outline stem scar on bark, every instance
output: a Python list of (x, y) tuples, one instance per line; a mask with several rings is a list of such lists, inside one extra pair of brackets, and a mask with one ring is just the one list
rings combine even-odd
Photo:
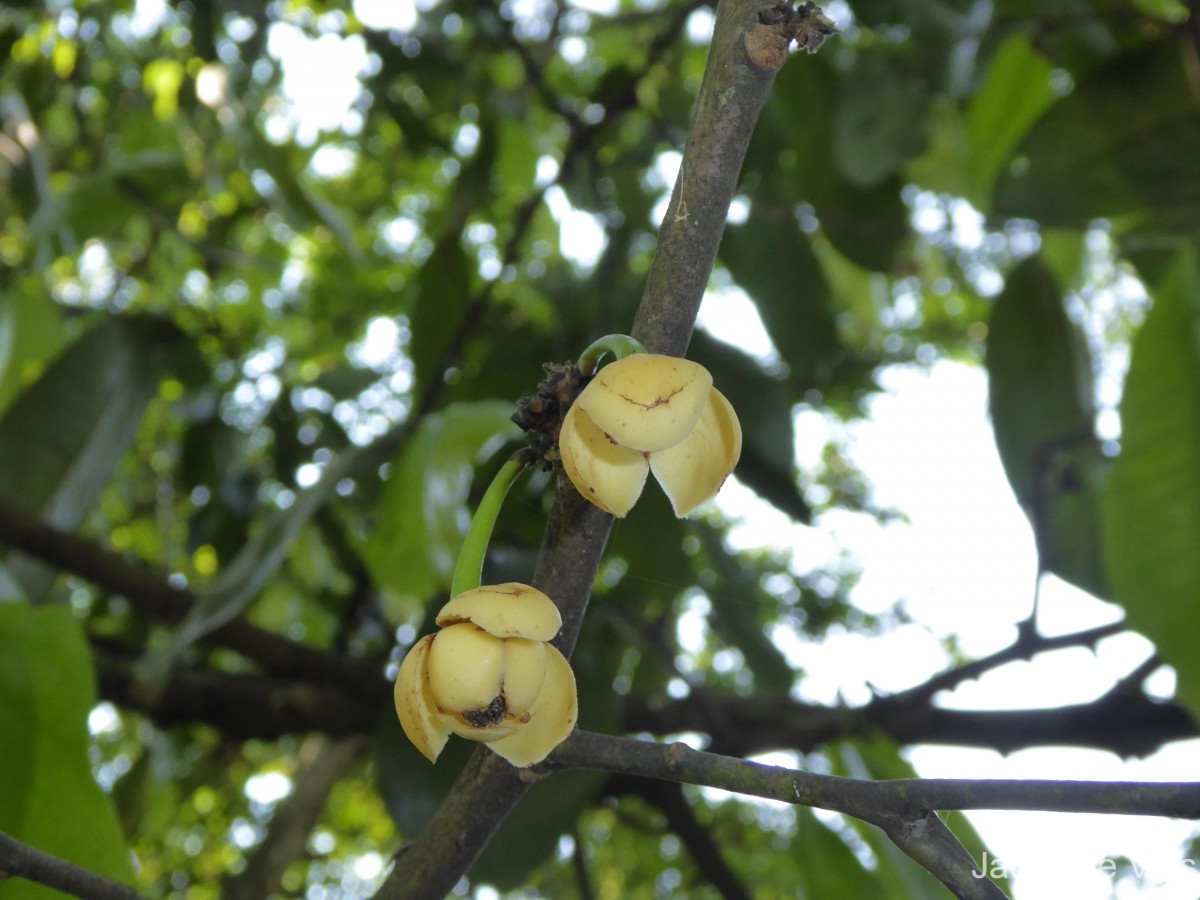
[(786, 0), (758, 13), (759, 22), (747, 30), (743, 40), (749, 59), (758, 67), (773, 70), (780, 68), (787, 59), (791, 43), (795, 41), (798, 48), (813, 53), (817, 52), (826, 39), (837, 32), (836, 24), (812, 0), (808, 0), (795, 8)]

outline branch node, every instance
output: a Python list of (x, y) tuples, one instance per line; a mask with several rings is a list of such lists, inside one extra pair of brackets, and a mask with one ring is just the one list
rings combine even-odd
[(687, 755), (692, 749), (683, 742), (677, 741), (666, 746), (663, 754), (667, 770), (673, 774), (678, 772)]
[(522, 783), (531, 785), (549, 777), (552, 773), (548, 771), (541, 771), (528, 767), (518, 769), (518, 780)]

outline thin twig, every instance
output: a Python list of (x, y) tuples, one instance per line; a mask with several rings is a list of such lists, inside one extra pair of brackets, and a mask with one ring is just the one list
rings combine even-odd
[[(195, 605), (196, 596), (190, 589), (174, 585), (165, 573), (151, 566), (137, 564), (91, 540), (53, 528), (5, 500), (0, 500), (0, 542), (59, 569), (79, 576), (114, 594), (124, 596), (141, 616), (152, 621), (177, 622)], [(347, 660), (301, 644), (237, 618), (214, 631), (208, 638), (259, 662), (274, 673), (338, 685), (351, 691), (372, 693), (381, 680), (377, 665), (365, 661)]]
[(1093, 647), (1102, 639), (1124, 632), (1128, 627), (1122, 622), (1114, 622), (1073, 633), (1050, 637), (1022, 633), (1014, 643), (988, 656), (964, 664), (935, 676), (917, 687), (878, 699), (874, 702), (883, 705), (901, 705), (929, 700), (935, 693), (952, 690), (967, 681), (977, 679), (986, 673), (1010, 662), (1028, 660), (1036, 655), (1056, 650), (1081, 646)]
[(224, 881), (222, 893), (223, 900), (254, 900), (281, 894), (283, 874), (292, 863), (304, 857), (310, 835), (327, 806), (330, 793), (360, 755), (366, 741), (359, 737), (336, 741), (316, 737), (306, 740), (299, 754), (301, 766), (293, 780), (294, 790), (273, 812), (265, 839), (248, 854), (245, 868)]
[(653, 784), (656, 788), (642, 794), (662, 811), (667, 819), (667, 825), (681, 840), (689, 852), (698, 871), (727, 900), (750, 900), (751, 895), (736, 872), (726, 860), (720, 845), (696, 817), (679, 784), (644, 781), (640, 784)]
[(580, 900), (594, 900), (595, 892), (592, 885), (584, 841), (581, 833), (577, 829), (572, 833), (573, 845), (573, 851), (571, 855), (572, 868), (575, 875), (575, 881)]

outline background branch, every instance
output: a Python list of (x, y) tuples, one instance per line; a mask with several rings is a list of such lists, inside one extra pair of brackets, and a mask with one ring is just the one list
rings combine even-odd
[(361, 737), (336, 741), (315, 737), (306, 741), (299, 753), (301, 767), (293, 778), (294, 790), (274, 811), (266, 837), (248, 856), (246, 867), (238, 874), (224, 881), (222, 894), (223, 900), (254, 900), (279, 894), (282, 890), (281, 881), (288, 866), (305, 854), (309, 837), (325, 809), (331, 790), (346, 774), (367, 744)]
[(21, 877), (84, 900), (146, 900), (143, 896), (129, 887), (18, 841), (4, 833), (0, 833), (0, 880), (12, 877)]
[[(0, 542), (61, 570), (79, 576), (112, 593), (125, 597), (143, 619), (172, 623), (181, 621), (196, 602), (196, 595), (187, 588), (174, 586), (165, 573), (147, 565), (135, 564), (95, 542), (45, 525), (7, 501), (0, 500)], [(330, 683), (367, 697), (379, 689), (380, 667), (373, 662), (348, 658), (323, 652), (236, 618), (208, 634), (207, 639), (232, 649), (277, 674)]]
[(338, 686), (297, 679), (215, 671), (176, 665), (161, 691), (145, 692), (137, 676), (137, 657), (127, 649), (94, 639), (91, 644), (100, 697), (125, 708), (140, 711), (162, 728), (201, 722), (218, 728), (231, 739), (276, 739), (286, 734), (316, 731), (334, 735), (368, 734), (375, 729), (385, 708), (381, 698), (388, 686), (381, 673), (376, 677), (376, 689), (364, 695), (347, 692)]
[(1038, 654), (1055, 650), (1081, 646), (1094, 648), (1101, 639), (1121, 633), (1127, 629), (1123, 622), (1115, 622), (1069, 634), (1047, 637), (1030, 630), (1018, 629), (1017, 640), (1010, 645), (988, 656), (962, 664), (933, 677), (912, 689), (881, 698), (880, 702), (899, 705), (913, 700), (925, 701), (938, 692), (952, 690), (967, 681), (976, 679), (988, 672), (1010, 662), (1031, 659)]
[[(1013, 660), (1071, 646), (1087, 646), (1124, 629), (1115, 623), (1070, 635), (1021, 640), (991, 656), (960, 666), (908, 691), (877, 698), (861, 709), (815, 706), (784, 697), (735, 698), (695, 689), (689, 697), (666, 704), (630, 703), (623, 723), (628, 730), (664, 734), (693, 730), (711, 734), (713, 750), (739, 756), (785, 747), (806, 752), (835, 739), (879, 729), (901, 744), (926, 743), (983, 747), (1004, 752), (1045, 745), (1078, 746), (1109, 750), (1123, 757), (1144, 757), (1168, 742), (1200, 735), (1191, 713), (1174, 702), (1154, 700), (1121, 684), (1092, 702), (1053, 709), (981, 711), (943, 709), (932, 704), (933, 696)], [(291, 732), (359, 733), (372, 729), (390, 688), (379, 665), (303, 645), (238, 618), (216, 630), (206, 639), (230, 648), (265, 667), (267, 676), (245, 676), (184, 667), (171, 678), (166, 695), (154, 702), (137, 693), (133, 658), (111, 642), (96, 644), (95, 663), (103, 698), (147, 714), (162, 727), (195, 721), (215, 725), (233, 736), (272, 738)], [(190, 589), (174, 586), (163, 572), (134, 563), (88, 539), (54, 529), (0, 499), (0, 542), (124, 597), (148, 621), (178, 622), (195, 601)], [(582, 545), (544, 555), (540, 580), (560, 586), (558, 597), (578, 597), (586, 588), (582, 578), (565, 587), (574, 560), (583, 558)], [(559, 499), (564, 511), (551, 518), (557, 528), (582, 528), (594, 535), (581, 543), (590, 546), (606, 519), (566, 490)], [(565, 633), (573, 647), (584, 606), (564, 603)]]
[(645, 731), (660, 735), (697, 731), (711, 735), (713, 749), (726, 755), (742, 756), (783, 748), (808, 752), (840, 738), (881, 731), (901, 745), (928, 744), (983, 747), (1005, 753), (1036, 746), (1073, 746), (1107, 750), (1124, 758), (1148, 756), (1169, 742), (1200, 736), (1200, 729), (1189, 711), (1175, 702), (1156, 700), (1120, 684), (1091, 702), (1047, 709), (977, 710), (946, 709), (935, 705), (930, 696), (918, 701), (891, 702), (892, 698), (882, 697), (863, 707), (825, 706), (801, 702), (784, 695), (737, 696), (698, 689), (681, 699), (664, 703), (630, 699), (622, 721), (627, 731)]
[(698, 872), (727, 900), (750, 900), (752, 895), (726, 859), (719, 844), (697, 818), (678, 783), (637, 779), (616, 780), (613, 788), (634, 793), (644, 798), (662, 811), (666, 818), (668, 828), (678, 836), (690, 854)]

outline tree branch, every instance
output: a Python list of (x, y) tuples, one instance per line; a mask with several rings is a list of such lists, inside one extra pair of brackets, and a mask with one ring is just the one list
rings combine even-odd
[(348, 692), (338, 686), (303, 680), (175, 667), (161, 691), (145, 692), (136, 674), (137, 657), (94, 639), (92, 645), (99, 696), (120, 706), (141, 712), (162, 728), (194, 723), (210, 724), (232, 739), (256, 739), (274, 740), (286, 734), (316, 731), (332, 735), (368, 734), (374, 730), (385, 707), (381, 699), (388, 686), (381, 673), (376, 676), (376, 689), (364, 695)]
[(980, 899), (1004, 895), (984, 888), (983, 879), (972, 874), (972, 859), (931, 811), (987, 809), (1165, 816), (1200, 820), (1200, 783), (1136, 783), (1024, 780), (910, 779), (876, 782), (817, 774), (761, 764), (696, 750), (678, 742), (667, 745), (580, 731), (554, 751), (538, 771), (587, 768), (628, 775), (707, 786), (738, 793), (839, 812), (877, 826), (960, 897)]
[(696, 317), (711, 274), (749, 141), (777, 70), (753, 63), (745, 50), (746, 37), (776, 5), (771, 2), (723, 0), (718, 5), (712, 43), (675, 187), (659, 232), (657, 248), (631, 334), (653, 352), (679, 356), (685, 355)]
[(751, 895), (735, 871), (726, 860), (719, 844), (696, 817), (679, 784), (652, 780), (626, 779), (614, 785), (615, 789), (635, 792), (660, 809), (667, 818), (667, 827), (679, 837), (690, 854), (699, 873), (727, 900), (749, 900)]
[(591, 878), (586, 857), (586, 851), (581, 833), (577, 830), (572, 833), (573, 845), (573, 851), (571, 857), (572, 868), (575, 874), (576, 884), (580, 900), (594, 900), (595, 893), (591, 883)]
[[(144, 565), (137, 565), (96, 543), (41, 523), (10, 503), (0, 500), (0, 543), (89, 581), (107, 591), (125, 597), (137, 613), (150, 621), (179, 622), (195, 604), (196, 596), (187, 588), (174, 586), (165, 573)], [(213, 631), (207, 638), (234, 650), (275, 673), (338, 685), (354, 695), (366, 698), (386, 695), (386, 685), (382, 685), (378, 666), (368, 661), (349, 660), (309, 647), (252, 625), (239, 617)]]
[(1148, 756), (1169, 742), (1200, 736), (1200, 729), (1189, 711), (1173, 702), (1157, 700), (1117, 687), (1092, 702), (1053, 708), (985, 711), (944, 709), (930, 702), (891, 704), (886, 697), (861, 708), (833, 707), (804, 703), (782, 695), (737, 696), (696, 689), (686, 698), (659, 704), (633, 699), (626, 707), (623, 720), (624, 729), (663, 735), (695, 730), (711, 736), (714, 750), (739, 757), (785, 747), (805, 752), (839, 739), (881, 731), (901, 745), (928, 744), (981, 747), (1005, 753), (1037, 746), (1071, 746), (1107, 750), (1124, 758)]
[(20, 877), (46, 886), (83, 900), (146, 900), (143, 896), (126, 885), (29, 846), (0, 831), (0, 880), (12, 877)]
[[(692, 730), (712, 736), (712, 750), (738, 757), (785, 747), (805, 752), (840, 739), (881, 731), (901, 745), (926, 744), (979, 747), (1004, 752), (1039, 746), (1073, 746), (1107, 750), (1125, 758), (1147, 756), (1168, 742), (1200, 736), (1200, 729), (1189, 711), (1173, 702), (1155, 700), (1122, 684), (1090, 703), (1047, 709), (973, 711), (934, 707), (922, 685), (906, 693), (883, 697), (862, 708), (830, 707), (803, 703), (784, 696), (734, 697), (697, 688), (686, 698), (662, 704), (636, 697), (626, 701), (622, 723), (625, 729), (663, 735)], [(283, 734), (317, 731), (333, 735), (373, 731), (389, 687), (381, 669), (365, 674), (352, 688), (305, 677), (256, 676), (182, 667), (174, 673), (161, 698), (154, 699), (137, 690), (132, 650), (93, 638), (94, 658), (102, 698), (147, 715), (161, 727), (196, 722), (212, 725), (231, 737), (273, 739)], [(926, 699), (891, 702), (909, 695)]]
[[(652, 351), (682, 355), (688, 344), (753, 128), (775, 73), (752, 64), (743, 46), (744, 35), (772, 4), (763, 0), (724, 0), (718, 5), (713, 39), (674, 196), (660, 230), (658, 248), (632, 332)], [(527, 788), (527, 778), (481, 746), (422, 835), (397, 855), (395, 867), (376, 896), (382, 898), (440, 898), (450, 891)], [(563, 626), (555, 642), (568, 657), (575, 644), (612, 519), (585, 501), (560, 477), (532, 584), (554, 598), (563, 613)]]
[(882, 698), (878, 702), (897, 705), (915, 701), (924, 702), (940, 691), (951, 690), (968, 681), (979, 678), (984, 674), (1009, 662), (1033, 659), (1038, 654), (1055, 650), (1081, 646), (1094, 648), (1101, 639), (1124, 632), (1127, 626), (1119, 621), (1073, 633), (1047, 637), (1028, 630), (1019, 630), (1017, 639), (1010, 645), (986, 657), (968, 662), (946, 671), (911, 689)]
[(940, 818), (931, 810), (920, 816), (884, 817), (882, 823), (876, 823), (898, 847), (950, 889), (956, 897), (966, 900), (995, 900), (1006, 896), (975, 864), (969, 853)]
[(869, 821), (884, 814), (919, 815), (929, 810), (1015, 810), (1137, 815), (1200, 819), (1200, 782), (1097, 782), (1046, 780), (962, 779), (901, 779), (877, 782), (792, 770), (696, 750), (678, 742), (668, 744), (578, 731), (535, 768), (536, 772), (581, 768), (701, 785), (759, 797), (831, 810)]

